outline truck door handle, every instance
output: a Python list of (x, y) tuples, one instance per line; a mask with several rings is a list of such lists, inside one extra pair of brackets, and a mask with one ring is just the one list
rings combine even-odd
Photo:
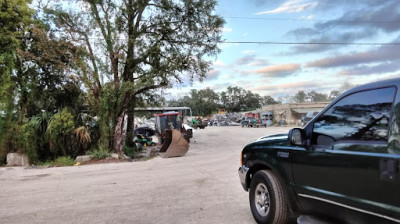
[(382, 158), (380, 161), (380, 177), (382, 180), (393, 181), (394, 181), (398, 172), (397, 161), (396, 159)]

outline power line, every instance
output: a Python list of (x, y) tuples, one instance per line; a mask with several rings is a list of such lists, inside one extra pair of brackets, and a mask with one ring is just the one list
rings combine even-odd
[[(290, 42), (268, 41), (219, 41), (218, 44), (249, 44), (272, 45), (347, 45), (368, 46), (400, 46), (400, 42)], [(194, 41), (164, 40), (165, 41), (174, 43), (191, 44), (196, 44), (200, 43), (198, 41)], [(22, 39), (27, 37), (20, 36), (6, 35), (1, 35), (0, 33), (0, 37), (10, 37)], [(103, 39), (104, 38), (96, 37), (90, 37), (87, 39), (94, 40), (98, 40), (102, 41)], [(114, 42), (116, 40), (122, 40), (126, 41), (130, 39), (127, 38), (114, 38)], [(74, 41), (78, 41), (76, 40), (71, 40)], [(84, 40), (79, 40), (82, 41)]]
[(224, 41), (219, 43), (234, 44), (258, 44), (277, 45), (361, 45), (372, 46), (377, 45), (386, 46), (395, 46), (400, 45), (400, 43), (394, 42), (388, 43), (368, 42), (363, 43), (339, 42), (284, 42), (264, 41)]
[(334, 22), (353, 23), (400, 23), (400, 21), (383, 21), (385, 20), (378, 21), (358, 20), (326, 20), (312, 19), (302, 18), (304, 19), (298, 18), (299, 19), (283, 18), (276, 18), (256, 17), (251, 17), (233, 16), (227, 16), (223, 18), (237, 19), (256, 20), (260, 20), (279, 21), (301, 21), (320, 22)]

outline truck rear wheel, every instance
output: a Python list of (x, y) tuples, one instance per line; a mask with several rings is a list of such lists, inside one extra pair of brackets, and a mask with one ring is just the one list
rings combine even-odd
[(280, 224), (287, 223), (289, 218), (289, 210), (286, 201), (286, 196), (284, 191), (282, 185), (279, 180), (271, 171), (267, 170), (261, 170), (256, 173), (252, 179), (250, 187), (249, 196), (250, 206), (253, 216), (257, 223), (261, 223), (265, 224), (267, 223)]

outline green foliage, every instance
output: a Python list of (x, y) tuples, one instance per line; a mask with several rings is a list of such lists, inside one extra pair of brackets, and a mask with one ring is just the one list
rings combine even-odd
[(74, 142), (73, 132), (75, 131), (74, 117), (67, 108), (66, 108), (61, 111), (53, 115), (49, 122), (46, 133), (50, 143), (50, 150), (53, 156), (55, 157), (68, 155), (75, 156), (77, 155), (77, 151), (74, 148), (72, 143)]
[(307, 101), (307, 94), (303, 91), (298, 91), (295, 95), (292, 100), (293, 101), (296, 103), (303, 103)]
[(117, 110), (120, 106), (121, 102), (121, 90), (116, 89), (113, 85), (106, 85), (103, 90), (102, 95), (100, 100), (100, 104), (98, 114), (99, 118), (100, 140), (99, 144), (101, 147), (110, 148), (112, 144), (113, 134), (117, 117)]
[(125, 155), (131, 158), (135, 157), (137, 155), (138, 151), (136, 147), (136, 146), (133, 145), (133, 146), (124, 145), (124, 146), (123, 150)]
[(0, 125), (1, 130), (0, 141), (0, 161), (5, 161), (5, 160), (7, 153), (13, 152), (17, 152), (17, 151), (19, 147), (19, 141), (18, 137), (20, 130), (20, 128), (16, 122), (7, 120), (7, 119), (0, 116)]
[(87, 126), (81, 126), (74, 130), (76, 140), (80, 143), (78, 144), (84, 145), (84, 146), (89, 144), (91, 141), (90, 134), (88, 129)]
[(106, 157), (110, 157), (111, 154), (110, 153), (106, 148), (101, 147), (95, 150), (90, 151), (89, 154), (90, 155), (91, 155), (96, 159), (98, 160), (108, 158)]
[(226, 92), (224, 91), (219, 94), (215, 92), (210, 88), (199, 90), (192, 89), (189, 96), (184, 96), (183, 98), (169, 101), (168, 104), (170, 106), (186, 106), (190, 107), (195, 115), (208, 116), (216, 112), (218, 108), (225, 108), (229, 112), (233, 112), (246, 111), (253, 110), (259, 108), (264, 105), (271, 104), (277, 104), (278, 102), (274, 100), (271, 96), (267, 96), (261, 97), (260, 95), (252, 93), (251, 91), (247, 91), (240, 87), (228, 87)]
[(34, 119), (31, 119), (31, 121), (21, 126), (21, 128), (18, 138), (19, 136), (19, 146), (20, 144), (22, 150), (21, 151), (27, 155), (31, 164), (33, 164), (38, 162), (39, 161), (38, 150), (38, 145), (36, 141), (41, 137), (39, 136), (38, 135), (37, 130), (36, 123)]
[(77, 162), (74, 159), (69, 156), (62, 156), (60, 157), (59, 157), (55, 160), (53, 164), (55, 165), (53, 166), (71, 166), (75, 164)]

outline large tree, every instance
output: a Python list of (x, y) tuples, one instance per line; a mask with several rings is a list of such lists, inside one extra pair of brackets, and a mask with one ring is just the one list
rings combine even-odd
[(262, 97), (258, 94), (256, 94), (250, 91), (251, 90), (246, 91), (246, 90), (240, 87), (234, 86), (229, 86), (226, 91), (221, 92), (221, 100), (222, 106), (226, 108), (228, 111), (235, 112), (251, 110), (253, 110), (262, 106)]
[(47, 8), (46, 12), (51, 15), (62, 34), (68, 35), (75, 43), (86, 48), (88, 64), (82, 68), (81, 78), (85, 83), (92, 97), (91, 106), (101, 111), (108, 107), (105, 113), (100, 114), (100, 119), (104, 125), (109, 125), (113, 132), (108, 135), (109, 146), (120, 152), (125, 141), (125, 132), (123, 128), (125, 114), (128, 115), (128, 133), (132, 133), (133, 123), (133, 109), (135, 105), (135, 101), (140, 95), (152, 90), (169, 86), (175, 83), (183, 83), (183, 75), (188, 75), (190, 80), (205, 77), (211, 63), (208, 59), (220, 52), (217, 45), (221, 40), (221, 28), (223, 24), (223, 19), (214, 13), (216, 0), (82, 0), (68, 6), (64, 4)]

